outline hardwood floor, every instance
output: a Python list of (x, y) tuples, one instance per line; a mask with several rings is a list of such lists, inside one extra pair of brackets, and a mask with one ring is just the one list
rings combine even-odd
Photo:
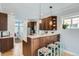
[(75, 56), (73, 55), (69, 52), (64, 51), (63, 56)]
[[(15, 48), (2, 54), (0, 53), (1, 56), (23, 56), (22, 51), (22, 42), (18, 42), (20, 43), (15, 43), (14, 47)], [(74, 56), (68, 53), (64, 52), (62, 56)]]
[(68, 53), (64, 53), (63, 56), (74, 56)]

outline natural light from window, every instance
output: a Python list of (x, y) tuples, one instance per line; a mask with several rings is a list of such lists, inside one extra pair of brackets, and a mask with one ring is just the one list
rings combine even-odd
[(79, 27), (79, 17), (73, 17), (71, 18), (67, 18), (63, 20), (63, 24), (68, 24), (68, 27), (66, 28), (71, 29), (78, 29)]

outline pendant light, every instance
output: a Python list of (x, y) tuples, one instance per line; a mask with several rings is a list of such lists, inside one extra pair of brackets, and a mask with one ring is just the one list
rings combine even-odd
[(49, 6), (50, 10), (50, 16), (52, 16), (52, 6)]
[(40, 11), (39, 14), (39, 23), (42, 23), (41, 16), (41, 2), (39, 8), (40, 8), (39, 11)]
[[(49, 5), (50, 11), (50, 16), (54, 16), (52, 14), (52, 8), (54, 7), (50, 6)], [(52, 19), (55, 20), (55, 18)], [(54, 13), (53, 12), (53, 14), (54, 14)]]
[[(50, 16), (52, 16), (52, 6), (49, 6), (50, 10)], [(51, 20), (49, 23), (50, 26), (53, 24)]]

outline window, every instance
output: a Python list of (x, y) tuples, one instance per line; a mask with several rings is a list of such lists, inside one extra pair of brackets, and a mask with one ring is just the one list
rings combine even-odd
[(72, 28), (79, 28), (79, 18), (72, 18)]
[(64, 24), (68, 24), (68, 27), (66, 28), (70, 28), (71, 26), (71, 19), (65, 19), (64, 22)]
[(21, 20), (16, 20), (15, 27), (15, 32), (18, 37), (19, 37), (23, 35), (23, 29), (24, 25), (23, 27), (23, 21)]
[(79, 27), (79, 17), (74, 17), (72, 18), (67, 18), (63, 20), (63, 24), (68, 24), (68, 27), (66, 28), (71, 29), (78, 29)]

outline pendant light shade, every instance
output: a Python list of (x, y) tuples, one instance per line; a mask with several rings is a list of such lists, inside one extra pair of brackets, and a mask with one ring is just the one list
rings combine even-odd
[(49, 25), (52, 25), (52, 21), (51, 22), (50, 20)]

